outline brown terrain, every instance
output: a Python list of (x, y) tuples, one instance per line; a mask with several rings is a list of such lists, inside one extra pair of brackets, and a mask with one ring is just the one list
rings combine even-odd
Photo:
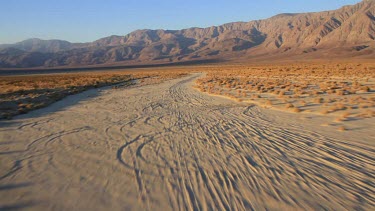
[(151, 64), (201, 60), (205, 61), (210, 60), (220, 61), (237, 60), (256, 61), (273, 59), (282, 60), (288, 59), (347, 58), (364, 58), (371, 59), (375, 58), (375, 0), (365, 0), (355, 5), (343, 7), (337, 10), (313, 13), (293, 14), (281, 14), (268, 19), (245, 22), (238, 22), (205, 28), (192, 28), (180, 30), (137, 30), (125, 36), (111, 36), (89, 43), (70, 43), (65, 41), (55, 40), (44, 41), (37, 39), (28, 40), (12, 45), (0, 45), (0, 68), (73, 66), (128, 64)]
[(198, 79), (195, 86), (198, 90), (212, 95), (225, 97), (240, 102), (245, 102), (257, 105), (264, 108), (287, 112), (320, 115), (324, 115), (332, 118), (332, 122), (324, 123), (324, 126), (334, 126), (339, 130), (346, 130), (345, 123), (360, 119), (375, 117), (375, 96), (374, 92), (375, 88), (375, 64), (362, 62), (354, 63), (343, 62), (339, 63), (327, 63), (275, 65), (266, 65), (264, 64), (255, 66), (243, 65), (237, 65), (222, 67), (218, 67), (206, 70), (206, 76)]

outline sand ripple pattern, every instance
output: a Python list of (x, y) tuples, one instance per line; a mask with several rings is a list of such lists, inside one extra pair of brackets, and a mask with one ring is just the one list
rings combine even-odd
[(209, 96), (192, 89), (192, 83), (201, 74), (196, 74), (185, 78), (170, 81), (163, 84), (119, 90), (110, 90), (96, 98), (85, 101), (61, 111), (2, 123), (0, 130), (0, 208), (7, 209), (25, 208), (39, 210), (43, 209), (96, 210), (200, 210), (308, 210), (373, 210), (375, 206), (375, 146), (337, 139), (267, 115), (259, 107), (240, 104), (224, 99)]

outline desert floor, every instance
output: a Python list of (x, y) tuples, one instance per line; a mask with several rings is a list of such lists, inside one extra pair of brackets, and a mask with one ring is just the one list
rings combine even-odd
[(170, 80), (160, 84), (117, 89), (92, 90), (69, 97), (46, 108), (0, 122), (0, 209), (109, 210), (292, 210), (310, 209), (359, 210), (370, 210), (375, 208), (375, 142), (374, 117), (346, 123), (348, 130), (340, 132), (332, 124), (326, 125), (333, 120), (323, 115), (284, 112), (262, 108), (245, 102), (236, 102), (226, 98), (208, 95), (193, 88), (195, 80), (204, 74), (196, 73), (183, 78)]

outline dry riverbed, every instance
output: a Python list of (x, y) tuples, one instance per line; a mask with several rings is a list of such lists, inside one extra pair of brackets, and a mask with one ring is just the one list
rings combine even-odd
[(225, 98), (208, 95), (193, 88), (196, 80), (204, 74), (193, 74), (186, 77), (171, 80), (161, 83), (117, 89), (93, 90), (69, 97), (46, 108), (0, 122), (0, 209), (70, 210), (281, 210), (321, 209), (333, 210), (370, 210), (375, 208), (375, 144), (374, 117), (361, 119), (347, 123), (350, 130), (339, 132), (331, 125), (321, 126), (332, 118), (331, 117), (306, 113), (291, 113), (261, 108), (249, 102), (237, 102)]

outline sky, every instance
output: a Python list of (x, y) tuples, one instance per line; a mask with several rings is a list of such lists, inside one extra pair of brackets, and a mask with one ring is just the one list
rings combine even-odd
[(30, 38), (53, 39), (60, 39), (72, 42), (90, 42), (111, 35), (125, 35), (137, 29), (180, 29), (192, 27), (205, 27), (238, 21), (247, 21), (267, 18), (280, 13), (290, 13), (311, 12), (338, 9), (342, 6), (357, 3), (361, 0), (208, 0), (91, 0), (0, 0), (0, 44), (17, 42)]

